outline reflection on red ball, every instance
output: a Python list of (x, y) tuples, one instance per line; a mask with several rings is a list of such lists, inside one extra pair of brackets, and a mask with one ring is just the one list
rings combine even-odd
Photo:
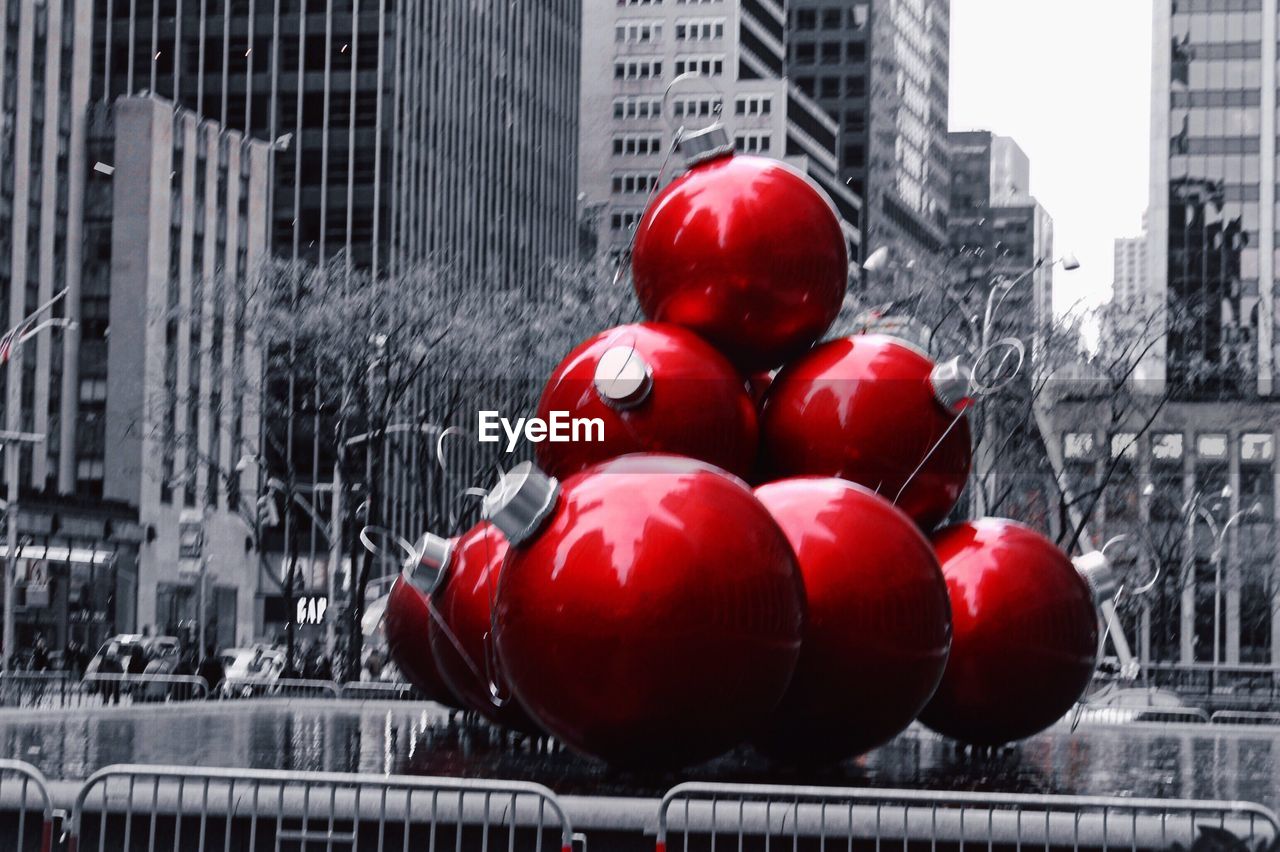
[(848, 263), (844, 237), (831, 201), (799, 172), (779, 161), (753, 156), (723, 156), (697, 165), (666, 187), (650, 205), (637, 228), (632, 262), (635, 289), (647, 318), (688, 327), (707, 339), (742, 369), (771, 368), (805, 351), (830, 327), (840, 308), (847, 287)]
[(439, 584), (431, 596), (440, 622), (432, 630), (430, 646), (443, 679), (466, 707), (501, 725), (532, 733), (540, 732), (505, 687), (493, 643), (491, 620), (491, 602), (496, 594), (498, 579), (508, 546), (500, 531), (483, 521), (455, 540)]
[(928, 531), (945, 519), (964, 489), (971, 462), (970, 434), (967, 418), (944, 407), (935, 396), (930, 376), (935, 365), (926, 355), (903, 341), (882, 335), (861, 335), (825, 343), (787, 366), (775, 378), (765, 403), (761, 424), (762, 450), (771, 478), (811, 475), (840, 477), (865, 486), (888, 498)]
[(623, 326), (600, 333), (576, 348), (552, 373), (539, 402), (538, 417), (550, 421), (553, 412), (567, 412), (567, 417), (598, 419), (602, 424), (603, 441), (593, 435), (565, 442), (544, 441), (535, 445), (540, 466), (560, 479), (601, 461), (635, 452), (662, 452), (702, 459), (743, 477), (749, 473), (757, 452), (757, 415), (741, 376), (721, 354), (690, 331), (674, 325), (647, 323)]
[(791, 549), (778, 526), (742, 482), (703, 462), (673, 456), (633, 455), (609, 461), (566, 480), (552, 510), (531, 537), (512, 545), (501, 577), (496, 614), (499, 652), (521, 703), (544, 728), (576, 750), (625, 767), (676, 767), (711, 758), (741, 742), (769, 716), (782, 697), (799, 656), (804, 614), (803, 589)]
[(404, 677), (428, 699), (454, 707), (461, 707), (460, 703), (443, 678), (432, 655), (430, 639), (434, 632), (427, 596), (401, 576), (394, 581), (386, 603), (384, 619), (384, 630), (391, 658)]
[(808, 615), (800, 660), (788, 692), (763, 734), (754, 739), (758, 749), (778, 760), (795, 763), (828, 763), (867, 751), (890, 740), (912, 722), (929, 699), (943, 674), (950, 642), (950, 606), (945, 582), (931, 546), (909, 517), (864, 487), (831, 477), (783, 480), (757, 489), (756, 495), (782, 527), (796, 554), (806, 590)]
[(935, 534), (934, 543), (950, 593), (954, 634), (951, 654), (940, 686), (919, 719), (933, 730), (960, 741), (980, 745), (997, 745), (1031, 736), (1059, 720), (1085, 692), (1094, 670), (1098, 648), (1098, 621), (1090, 589), (1068, 557), (1043, 536), (1010, 520), (987, 519), (950, 526)]

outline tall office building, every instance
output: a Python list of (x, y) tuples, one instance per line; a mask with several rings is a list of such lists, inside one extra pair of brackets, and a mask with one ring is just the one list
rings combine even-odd
[[(584, 8), (584, 44), (582, 56), (581, 156), (580, 187), (585, 219), (594, 230), (598, 246), (616, 255), (626, 247), (648, 199), (662, 178), (669, 178), (683, 167), (677, 157), (661, 175), (675, 127), (699, 128), (720, 117), (739, 151), (782, 159), (802, 170), (823, 188), (835, 203), (850, 241), (850, 260), (860, 257), (860, 200), (837, 179), (836, 124), (815, 104), (783, 79), (786, 31), (783, 5), (775, 0), (726, 0), (664, 3), (647, 0), (622, 0), (616, 3), (588, 2)], [(670, 114), (663, 116), (664, 94), (674, 78), (695, 71), (702, 79), (680, 84), (670, 93)]]
[(1136, 304), (1148, 290), (1147, 280), (1148, 272), (1147, 256), (1148, 238), (1145, 234), (1139, 237), (1115, 239), (1113, 251), (1113, 289), (1112, 300), (1114, 304), (1128, 306)]
[(1152, 304), (1162, 307), (1168, 346), (1155, 354), (1145, 374), (1185, 397), (1268, 396), (1274, 392), (1276, 325), (1275, 291), (1277, 124), (1277, 3), (1267, 0), (1227, 5), (1161, 0), (1155, 3), (1149, 232), (1149, 294)]
[(939, 277), (947, 251), (947, 213), (950, 182), (947, 149), (950, 0), (789, 0), (787, 75), (798, 87), (816, 100), (838, 123), (839, 178), (864, 200), (864, 244), (869, 253), (886, 246), (903, 269), (910, 263), (915, 275)]
[(950, 247), (953, 258), (948, 270), (948, 280), (954, 291), (971, 294), (980, 307), (993, 280), (1027, 278), (1003, 300), (999, 330), (1017, 333), (1029, 342), (1042, 337), (1043, 329), (1053, 320), (1053, 220), (1030, 193), (1030, 161), (1014, 140), (985, 131), (949, 133), (952, 185), (950, 201)]
[(397, 15), (394, 3), (384, 0), (93, 0), (92, 99), (108, 104), (121, 95), (158, 94), (226, 128), (272, 143), (271, 244), (276, 255), (317, 260), (345, 252), (359, 265), (382, 267), (391, 243), (389, 187), (394, 186), (390, 156), (395, 116), (392, 93), (396, 83)]

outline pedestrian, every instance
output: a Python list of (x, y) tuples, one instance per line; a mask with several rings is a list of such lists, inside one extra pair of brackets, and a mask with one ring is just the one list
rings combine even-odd
[(38, 634), (35, 640), (32, 651), (31, 660), (31, 670), (39, 672), (47, 671), (49, 667), (49, 656), (48, 651), (43, 634)]
[(214, 696), (225, 678), (225, 670), (221, 660), (211, 644), (206, 650), (205, 655), (199, 664), (196, 673), (199, 677), (203, 678), (208, 687), (208, 693), (210, 697)]
[(119, 644), (115, 642), (111, 642), (104, 651), (100, 660), (96, 675), (100, 676), (101, 690), (105, 703), (114, 704), (119, 702), (121, 687), (120, 679), (123, 673), (123, 667), (120, 659), (121, 651)]
[(147, 666), (147, 655), (141, 643), (133, 644), (130, 650), (126, 672), (130, 675), (141, 675), (145, 673)]

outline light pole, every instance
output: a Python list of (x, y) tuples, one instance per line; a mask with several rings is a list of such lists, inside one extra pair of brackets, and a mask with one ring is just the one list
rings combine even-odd
[(12, 451), (15, 444), (44, 442), (46, 435), (19, 431), (21, 423), (22, 357), (24, 344), (45, 329), (58, 328), (68, 329), (76, 327), (75, 321), (67, 318), (50, 318), (35, 324), (36, 318), (66, 295), (65, 288), (35, 310), (7, 333), (0, 344), (0, 358), (11, 364), (8, 385), (6, 420), (7, 429), (0, 433), (0, 445), (4, 450), (6, 489), (5, 519), (7, 530), (7, 558), (5, 562), (3, 648), (0, 652), (0, 670), (10, 671), (15, 642), (14, 588), (18, 554), (18, 504), (20, 488), (20, 454)]

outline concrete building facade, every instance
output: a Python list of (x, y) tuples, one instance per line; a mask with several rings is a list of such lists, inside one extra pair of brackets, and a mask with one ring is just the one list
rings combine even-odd
[(947, 254), (947, 213), (950, 184), (947, 144), (949, 74), (950, 4), (948, 0), (792, 0), (788, 4), (786, 73), (795, 85), (815, 100), (838, 124), (839, 179), (864, 200), (863, 240), (868, 253), (887, 246), (901, 265), (911, 263), (915, 274), (939, 279)]
[[(653, 191), (682, 168), (678, 158), (667, 161), (675, 128), (694, 130), (721, 119), (739, 151), (781, 159), (800, 169), (822, 187), (835, 203), (850, 241), (852, 262), (861, 256), (861, 200), (838, 180), (836, 123), (783, 77), (786, 33), (783, 5), (773, 0), (714, 0), (710, 2), (626, 2), (585, 4), (582, 68), (580, 197), (585, 218), (600, 248), (617, 256), (627, 245)], [(692, 72), (702, 79), (682, 82), (670, 92), (668, 113), (664, 116), (664, 95), (674, 79)]]

